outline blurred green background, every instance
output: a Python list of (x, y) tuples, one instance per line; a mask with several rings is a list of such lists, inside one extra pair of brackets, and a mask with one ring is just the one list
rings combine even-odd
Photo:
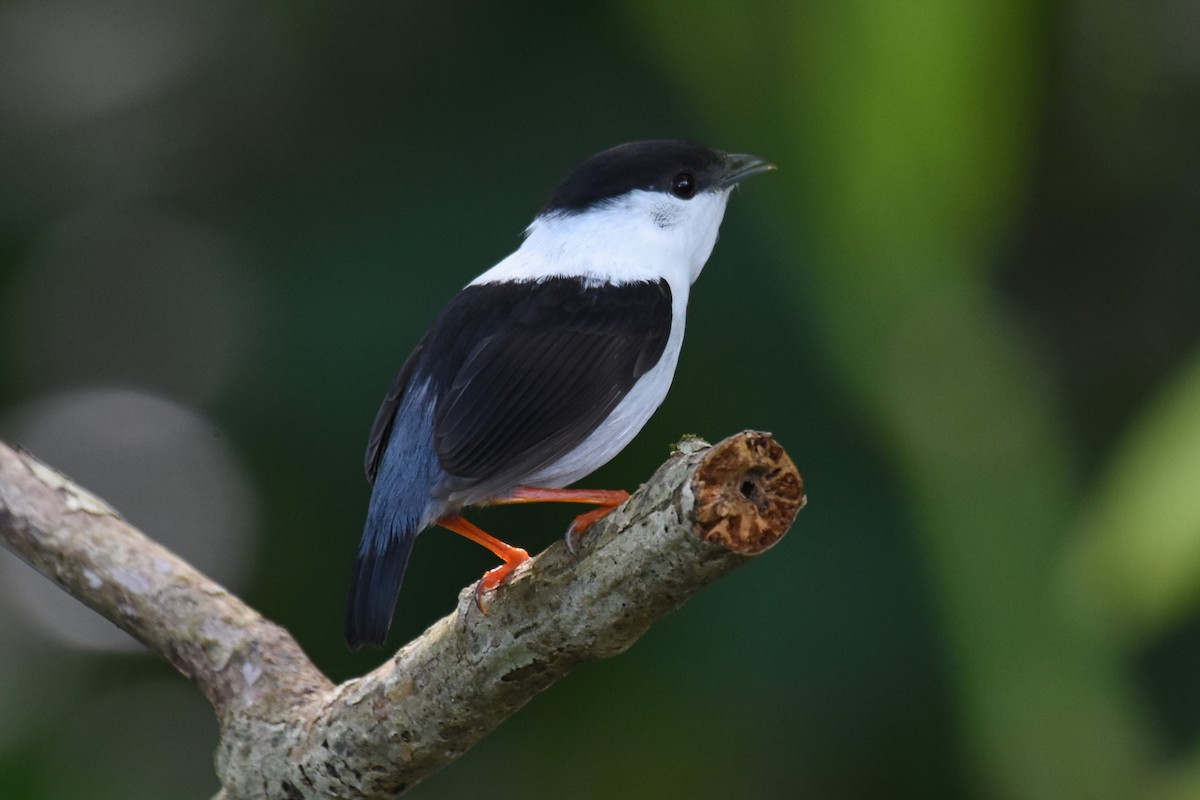
[[(721, 241), (693, 295), (687, 341), (672, 394), (638, 440), (587, 484), (635, 487), (685, 432), (716, 440), (745, 427), (774, 431), (806, 475), (811, 504), (779, 548), (691, 601), (620, 658), (579, 669), (410, 796), (416, 798), (1126, 798), (1172, 800), (1200, 796), (1200, 7), (1185, 0), (975, 3), (860, 0), (720, 3), (402, 2), (379, 4), (9, 0), (0, 6), (0, 435), (61, 468), (291, 631), (337, 681), (370, 669), (383, 653), (348, 654), (339, 634), (343, 595), (368, 496), (360, 460), (371, 419), (393, 373), (447, 297), (510, 250), (559, 177), (585, 155), (632, 138), (685, 137), (774, 159), (780, 171), (748, 183), (731, 202)], [(198, 691), (3, 551), (0, 555), (0, 798), (209, 798), (216, 726)], [(393, 647), (452, 609), (457, 591), (493, 564), (484, 550), (438, 531), (421, 537), (400, 602)], [(557, 539), (573, 512), (563, 507), (474, 513), (488, 530), (536, 551)]]

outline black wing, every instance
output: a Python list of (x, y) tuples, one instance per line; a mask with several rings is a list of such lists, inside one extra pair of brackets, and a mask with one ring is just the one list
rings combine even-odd
[(641, 377), (660, 361), (673, 322), (671, 290), (666, 281), (591, 286), (579, 278), (553, 278), (541, 281), (468, 286), (443, 313), (429, 339), (422, 370), (428, 369), (440, 385), (434, 444), (442, 466), (451, 475), (466, 479), (493, 479), (508, 473), (517, 481), (521, 475), (559, 459), (593, 432)]

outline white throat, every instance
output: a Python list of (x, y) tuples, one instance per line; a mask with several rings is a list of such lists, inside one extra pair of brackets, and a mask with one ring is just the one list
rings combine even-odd
[(666, 279), (674, 291), (686, 296), (688, 287), (697, 279), (714, 246), (729, 196), (729, 189), (704, 192), (686, 201), (664, 193), (637, 190), (578, 214), (554, 213), (537, 217), (526, 231), (526, 238), (519, 249), (471, 282), (471, 284), (533, 280), (555, 276), (580, 277), (599, 283), (625, 283), (634, 281)]

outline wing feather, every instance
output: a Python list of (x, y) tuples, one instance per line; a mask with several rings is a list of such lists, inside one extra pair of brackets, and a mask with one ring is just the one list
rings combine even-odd
[(448, 304), (405, 363), (390, 388), (372, 426), (365, 461), (368, 478), (374, 480), (407, 387), (415, 380), (430, 381), (435, 389), (434, 445), (442, 468), (459, 483), (519, 481), (525, 475), (562, 457), (594, 431), (643, 375), (657, 364), (665, 349), (672, 323), (672, 294), (666, 281), (594, 286), (578, 278), (557, 277), (539, 281), (468, 286)]
[(364, 459), (364, 466), (369, 483), (374, 484), (384, 450), (392, 428), (396, 413), (400, 405), (409, 382), (424, 349), (426, 337), (419, 342), (406, 360), (393, 382), (373, 422)]
[(664, 351), (671, 325), (671, 294), (667, 282), (590, 286), (577, 279), (560, 278), (517, 285), (514, 309), (466, 359), (441, 399), (435, 423), (435, 444), (443, 469), (456, 477), (496, 479), (498, 475), (524, 473), (560, 458), (594, 431), (643, 374), (656, 364)]

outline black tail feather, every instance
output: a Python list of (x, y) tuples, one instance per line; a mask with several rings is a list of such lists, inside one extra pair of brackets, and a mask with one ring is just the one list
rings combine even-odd
[(359, 554), (350, 583), (344, 626), (345, 641), (351, 650), (382, 646), (390, 628), (401, 584), (416, 535), (386, 537), (386, 541), (378, 541)]

